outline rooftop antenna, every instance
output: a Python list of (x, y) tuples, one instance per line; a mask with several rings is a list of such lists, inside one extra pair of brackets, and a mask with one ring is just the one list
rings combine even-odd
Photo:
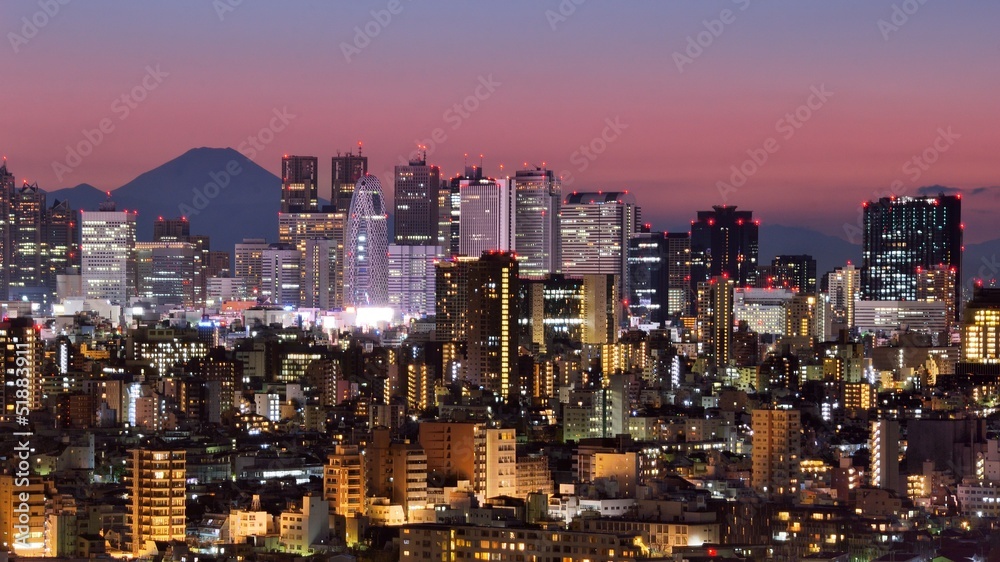
[(362, 154), (362, 149), (363, 145), (362, 141), (359, 140), (358, 143), (358, 156), (360, 157)]

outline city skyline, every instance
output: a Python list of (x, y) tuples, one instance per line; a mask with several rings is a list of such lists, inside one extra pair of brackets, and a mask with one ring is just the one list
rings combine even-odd
[[(694, 209), (725, 203), (753, 209), (767, 223), (807, 226), (845, 239), (845, 224), (856, 224), (860, 201), (875, 199), (891, 188), (903, 195), (934, 184), (960, 188), (976, 204), (967, 214), (970, 243), (987, 239), (996, 176), (990, 165), (998, 144), (986, 53), (997, 49), (988, 29), (990, 7), (920, 4), (915, 14), (895, 16), (892, 3), (852, 3), (850, 16), (827, 4), (813, 7), (733, 1), (708, 4), (687, 2), (658, 6), (609, 6), (591, 3), (570, 6), (517, 3), (504, 10), (488, 6), (415, 6), (404, 2), (384, 26), (375, 19), (384, 3), (331, 7), (302, 4), (311, 15), (302, 34), (327, 26), (310, 50), (302, 40), (285, 45), (259, 37), (268, 24), (289, 17), (273, 6), (172, 4), (131, 20), (135, 9), (98, 5), (82, 11), (63, 8), (29, 39), (17, 23), (40, 8), (34, 3), (9, 3), (0, 8), (16, 37), (3, 56), (34, 88), (13, 88), (10, 101), (23, 109), (8, 119), (11, 138), (0, 151), (18, 164), (19, 174), (49, 191), (86, 182), (108, 190), (194, 146), (246, 146), (254, 161), (279, 176), (281, 154), (319, 154), (319, 193), (330, 193), (329, 156), (354, 150), (360, 140), (381, 182), (424, 143), (429, 162), (449, 178), (481, 154), (490, 174), (543, 164), (563, 176), (563, 190), (631, 189), (645, 204), (649, 219), (676, 225)], [(420, 38), (418, 29), (441, 28), (454, 20), (516, 27), (520, 41), (502, 50), (467, 39), (475, 25), (448, 26), (449, 40)], [(285, 58), (317, 68), (316, 87), (291, 91), (269, 76)], [(88, 42), (79, 34), (97, 21), (129, 21), (144, 41), (127, 38)], [(47, 77), (65, 76), (76, 84), (74, 108), (38, 105), (65, 85)], [(107, 118), (109, 131), (78, 164), (66, 154)], [(769, 141), (775, 150), (739, 188), (732, 174)], [(58, 55), (77, 43), (94, 66), (85, 74)], [(545, 124), (529, 137), (512, 144), (503, 133), (519, 122)], [(194, 58), (206, 37), (229, 41), (217, 59)], [(430, 74), (397, 62), (415, 43)], [(180, 46), (167, 31), (183, 21), (191, 46)], [(358, 85), (321, 96), (322, 86), (346, 80)], [(356, 42), (356, 32), (372, 22), (378, 34)], [(146, 129), (161, 131), (157, 143), (136, 142)], [(390, 85), (400, 77), (409, 81), (405, 96)], [(530, 86), (544, 77), (559, 86), (549, 89)], [(833, 194), (851, 203), (834, 206), (823, 204)], [(271, 132), (248, 144), (247, 139), (274, 124)], [(600, 70), (600, 81), (579, 69)], [(450, 39), (470, 47), (449, 50)], [(823, 209), (806, 220), (803, 209)], [(134, 92), (144, 101), (119, 99)], [(615, 39), (627, 29), (629, 42)], [(252, 93), (240, 85), (254, 82)]]

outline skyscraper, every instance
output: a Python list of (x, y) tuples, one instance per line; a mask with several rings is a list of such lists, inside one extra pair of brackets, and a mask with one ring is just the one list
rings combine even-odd
[(690, 283), (691, 277), (691, 242), (690, 233), (684, 232), (671, 232), (666, 234), (667, 240), (668, 288), (667, 315), (681, 315), (692, 314), (692, 287)]
[(440, 246), (426, 246), (398, 245), (392, 244), (388, 250), (388, 278), (387, 282), (389, 303), (391, 307), (405, 315), (433, 315), (435, 296), (435, 265), (441, 252)]
[(365, 175), (357, 181), (348, 214), (348, 234), (345, 244), (346, 259), (345, 270), (345, 304), (353, 306), (386, 306), (388, 302), (387, 287), (388, 244), (387, 221), (381, 184), (375, 175)]
[(973, 296), (963, 310), (961, 326), (961, 360), (956, 369), (956, 374), (987, 375), (994, 381), (1000, 374), (1000, 288), (975, 287)]
[(905, 494), (905, 484), (900, 477), (899, 455), (900, 445), (900, 422), (896, 420), (883, 420), (872, 420), (869, 443), (870, 459), (870, 484), (874, 487), (892, 490), (900, 494)]
[(154, 223), (153, 236), (153, 242), (188, 242), (191, 235), (190, 228), (190, 224), (186, 217), (170, 218), (166, 218), (159, 216)]
[(811, 255), (778, 255), (771, 260), (771, 274), (774, 278), (767, 286), (789, 289), (798, 293), (814, 294), (816, 290), (816, 261)]
[(13, 257), (11, 243), (11, 237), (14, 219), (12, 206), (15, 188), (15, 177), (7, 168), (6, 157), (0, 166), (0, 297), (7, 298), (10, 275), (13, 269)]
[(439, 201), (440, 177), (440, 169), (436, 166), (428, 166), (425, 157), (410, 161), (408, 165), (396, 165), (394, 175), (394, 201), (395, 209), (394, 218), (395, 224), (394, 235), (395, 245), (413, 245), (434, 246), (438, 244)]
[[(955, 268), (956, 279), (961, 279), (963, 228), (961, 221), (961, 196), (941, 194), (935, 197), (886, 197), (864, 204), (863, 261), (861, 272), (861, 289), (864, 300), (916, 300), (917, 268), (929, 269), (940, 264)], [(961, 283), (955, 283), (955, 302), (961, 303)]]
[(460, 208), (459, 227), (459, 254), (474, 257), (490, 251), (509, 251), (513, 249), (514, 222), (514, 200), (508, 179), (479, 178), (475, 179), (459, 179)]
[(46, 260), (43, 264), (43, 283), (49, 291), (54, 293), (57, 286), (57, 276), (78, 271), (80, 260), (77, 221), (77, 215), (66, 201), (56, 200), (46, 213), (44, 239)]
[(711, 277), (726, 276), (734, 281), (738, 287), (752, 286), (755, 280), (758, 263), (758, 244), (759, 221), (753, 220), (752, 211), (737, 211), (735, 206), (714, 206), (712, 211), (699, 211), (691, 227), (691, 282), (693, 287)]
[(332, 190), (331, 201), (335, 211), (347, 212), (350, 208), (355, 186), (360, 179), (368, 173), (368, 158), (361, 155), (361, 147), (359, 142), (358, 154), (356, 155), (351, 152), (341, 155), (340, 153), (332, 158)]
[(617, 276), (618, 295), (629, 295), (627, 274), (629, 240), (636, 231), (640, 213), (633, 196), (627, 192), (575, 192), (566, 197), (561, 209), (560, 226), (562, 261), (562, 271), (570, 275), (593, 274), (612, 274)]
[(515, 377), (518, 353), (518, 296), (519, 292), (518, 263), (513, 254), (508, 252), (487, 252), (478, 260), (469, 264), (468, 282), (467, 341), (468, 349), (467, 378), (470, 383), (493, 391), (505, 398), (510, 398), (515, 387)]
[(940, 264), (929, 268), (917, 267), (916, 300), (930, 302), (943, 301), (946, 306), (946, 327), (949, 332), (956, 323), (957, 309), (959, 303), (956, 302), (956, 284), (960, 281), (956, 278), (957, 272), (957, 267)]
[(234, 277), (239, 278), (249, 298), (259, 296), (262, 282), (263, 262), (263, 253), (270, 245), (263, 239), (244, 239), (241, 243), (235, 244), (234, 255)]
[(561, 183), (552, 170), (541, 168), (517, 171), (513, 180), (513, 186), (515, 201), (515, 220), (514, 249), (518, 256), (521, 277), (534, 278), (541, 278), (548, 274), (561, 272), (561, 259), (559, 227), (559, 218), (561, 203)]
[(14, 220), (11, 229), (10, 243), (12, 259), (9, 285), (11, 291), (21, 288), (37, 288), (43, 285), (42, 273), (45, 260), (44, 223), (46, 212), (46, 194), (34, 183), (30, 184), (26, 182), (18, 189), (14, 190), (11, 205)]
[(170, 242), (136, 242), (136, 265), (137, 275), (136, 284), (138, 296), (155, 304), (193, 307), (195, 299), (195, 270), (199, 263), (195, 258), (196, 248), (191, 242), (174, 241)]
[(628, 257), (630, 294), (628, 298), (628, 309), (631, 317), (637, 319), (642, 323), (650, 323), (662, 326), (668, 315), (669, 281), (669, 261), (668, 240), (664, 232), (643, 232), (635, 235), (629, 242), (629, 252)]
[(81, 271), (83, 291), (87, 299), (102, 299), (123, 307), (128, 305), (128, 297), (135, 294), (135, 271), (136, 213), (127, 211), (116, 211), (114, 203), (109, 201), (102, 204), (99, 211), (81, 211)]
[[(303, 292), (301, 300), (303, 306), (318, 307), (321, 300), (327, 303), (324, 307), (339, 307), (343, 305), (344, 267), (344, 248), (347, 231), (347, 212), (332, 212), (326, 209), (321, 211), (294, 213), (279, 213), (279, 242), (292, 245), (299, 251), (303, 260), (302, 274), (303, 278), (301, 285)], [(313, 243), (312, 253), (307, 256), (307, 247), (311, 242), (332, 241), (321, 249)], [(323, 271), (310, 269), (314, 266), (320, 267)], [(320, 282), (332, 284), (328, 286), (319, 286)]]
[(836, 268), (827, 278), (827, 289), (835, 323), (848, 329), (854, 326), (855, 316), (855, 301), (860, 298), (860, 270), (849, 263), (844, 266)]
[(734, 330), (734, 292), (735, 284), (733, 280), (722, 276), (717, 276), (699, 284), (698, 291), (698, 308), (697, 323), (699, 334), (699, 338), (707, 347), (707, 354), (711, 361), (711, 365), (718, 369), (724, 369), (730, 366), (732, 357), (732, 334)]
[(308, 212), (318, 210), (318, 158), (311, 156), (287, 156), (282, 157), (282, 177), (281, 212)]
[(278, 243), (271, 245), (261, 252), (261, 262), (262, 266), (261, 275), (260, 296), (269, 298), (272, 304), (283, 307), (288, 306), (297, 307), (301, 306), (302, 260), (302, 254), (298, 249), (289, 244)]

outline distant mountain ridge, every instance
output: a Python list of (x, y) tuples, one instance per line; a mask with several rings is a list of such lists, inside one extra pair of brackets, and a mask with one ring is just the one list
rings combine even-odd
[[(170, 217), (186, 216), (190, 221), (192, 234), (210, 235), (211, 248), (232, 252), (235, 244), (246, 238), (263, 238), (273, 242), (277, 240), (277, 213), (280, 206), (280, 179), (232, 148), (201, 148), (192, 149), (160, 166), (142, 174), (110, 193), (119, 210), (138, 210), (138, 240), (151, 240), (154, 220), (159, 216)], [(87, 184), (49, 192), (49, 199), (68, 200), (73, 209), (94, 210), (108, 197), (106, 193)]]

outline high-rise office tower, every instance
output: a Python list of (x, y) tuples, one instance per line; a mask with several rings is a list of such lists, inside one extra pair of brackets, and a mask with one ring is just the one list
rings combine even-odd
[(388, 248), (388, 276), (387, 281), (389, 305), (403, 314), (421, 316), (434, 314), (435, 288), (435, 265), (441, 252), (441, 247), (435, 246), (393, 245)]
[(4, 156), (0, 169), (0, 297), (7, 298), (11, 272), (13, 272), (11, 238), (14, 221), (13, 209), (12, 205), (15, 189), (15, 177), (7, 168), (6, 158)]
[(332, 239), (320, 239), (312, 238), (304, 241), (303, 262), (302, 302), (301, 306), (305, 308), (320, 308), (326, 310), (342, 306), (343, 300), (343, 242)]
[[(961, 221), (961, 196), (942, 194), (934, 197), (886, 197), (864, 204), (863, 261), (861, 272), (861, 290), (864, 300), (916, 300), (917, 268), (927, 269), (939, 265), (955, 267), (957, 279), (961, 279), (963, 228)], [(961, 284), (955, 283), (955, 303), (961, 303)]]
[[(477, 182), (484, 179), (482, 167), (466, 166), (463, 174), (455, 176), (447, 182), (447, 186), (443, 184), (439, 194), (439, 207), (447, 207), (448, 217), (448, 224), (446, 229), (444, 223), (444, 216), (439, 214), (439, 239), (444, 239), (443, 247), (447, 249), (449, 255), (456, 256), (461, 254), (460, 234), (461, 218), (461, 208), (462, 186)], [(478, 258), (478, 254), (470, 257)], [(443, 212), (439, 208), (439, 213)]]
[(435, 267), (435, 318), (436, 340), (441, 341), (464, 341), (466, 337), (466, 318), (468, 310), (468, 302), (469, 272), (470, 264), (477, 260), (467, 257), (458, 257), (451, 260), (437, 263)]
[(552, 345), (558, 341), (578, 342), (587, 345), (598, 345), (614, 343), (619, 324), (615, 277), (611, 275), (585, 275), (571, 278), (557, 273), (541, 280), (522, 280), (520, 303), (520, 346), (529, 348), (534, 353), (547, 353)]
[(752, 286), (755, 282), (758, 263), (758, 244), (759, 222), (754, 220), (751, 211), (737, 211), (735, 206), (714, 206), (712, 211), (699, 211), (691, 227), (691, 278), (692, 287), (714, 276), (726, 276), (734, 281), (738, 287)]
[(261, 294), (263, 267), (263, 252), (268, 249), (269, 245), (264, 239), (244, 239), (241, 243), (235, 244), (234, 257), (234, 277), (240, 280), (246, 292), (246, 297), (253, 298)]
[(138, 296), (155, 304), (194, 307), (196, 294), (195, 287), (196, 268), (200, 264), (196, 258), (196, 247), (189, 242), (174, 241), (170, 242), (136, 242), (136, 267), (137, 275), (136, 284)]
[(842, 267), (838, 267), (827, 276), (827, 290), (835, 323), (848, 329), (854, 326), (854, 317), (855, 303), (860, 297), (860, 270), (850, 263), (849, 263)]
[(771, 274), (774, 278), (766, 286), (788, 289), (798, 293), (814, 294), (816, 290), (816, 261), (811, 255), (778, 255), (771, 260)]
[(44, 240), (46, 261), (43, 265), (43, 281), (46, 288), (50, 291), (55, 292), (57, 284), (57, 276), (78, 271), (80, 260), (77, 221), (77, 215), (70, 206), (68, 201), (55, 201), (46, 214)]
[(13, 220), (10, 239), (12, 269), (10, 275), (9, 285), (11, 291), (18, 288), (41, 287), (43, 282), (42, 274), (45, 261), (44, 222), (46, 211), (46, 194), (34, 183), (25, 183), (19, 188), (14, 190), (11, 205)]
[(467, 379), (471, 384), (491, 390), (506, 398), (512, 398), (518, 355), (518, 303), (519, 287), (518, 262), (511, 252), (487, 252), (480, 259), (469, 264), (468, 282), (467, 341), (468, 348)]
[(116, 305), (127, 306), (129, 297), (135, 294), (135, 270), (136, 212), (116, 211), (114, 203), (107, 201), (101, 205), (99, 211), (81, 211), (81, 271), (83, 291), (86, 298), (107, 300)]
[(630, 316), (641, 323), (663, 325), (668, 316), (669, 282), (669, 251), (666, 233), (658, 232), (643, 232), (635, 235), (629, 242), (629, 252), (628, 256), (630, 293), (627, 303)]
[[(326, 209), (321, 211), (297, 213), (279, 213), (279, 242), (292, 245), (299, 250), (303, 260), (302, 277), (302, 305), (308, 307), (318, 307), (321, 300), (326, 303), (325, 307), (339, 307), (343, 305), (344, 270), (345, 260), (344, 246), (347, 233), (347, 212), (333, 212)], [(311, 254), (307, 256), (307, 247), (312, 241), (328, 241), (333, 244), (313, 245)], [(320, 277), (324, 279), (328, 286), (320, 286)], [(320, 268), (316, 270), (310, 269), (314, 265)], [(315, 260), (322, 260), (322, 264)]]
[(127, 521), (130, 549), (133, 555), (140, 555), (154, 548), (151, 541), (184, 541), (186, 529), (186, 450), (150, 449), (130, 449), (126, 464), (126, 477), (129, 503)]
[(514, 200), (509, 179), (478, 178), (480, 179), (463, 179), (459, 181), (460, 206), (459, 230), (459, 254), (476, 257), (490, 251), (509, 251), (513, 249), (514, 220)]
[(667, 315), (686, 315), (692, 313), (692, 289), (690, 281), (691, 277), (691, 242), (690, 233), (684, 232), (672, 232), (666, 234), (667, 250), (667, 270), (668, 282)]
[(901, 480), (899, 459), (900, 445), (900, 424), (898, 420), (873, 420), (871, 424), (871, 430), (869, 442), (870, 460), (870, 482), (871, 486), (895, 491), (900, 494), (905, 494), (905, 486)]
[(361, 155), (360, 142), (357, 155), (351, 152), (341, 155), (340, 153), (332, 158), (332, 190), (331, 201), (335, 211), (346, 212), (350, 209), (351, 202), (357, 182), (368, 173), (368, 158)]
[(165, 218), (161, 216), (154, 221), (153, 238), (153, 242), (188, 242), (191, 235), (190, 228), (190, 224), (186, 217), (170, 218)]
[(269, 298), (272, 304), (279, 306), (299, 307), (301, 303), (301, 283), (302, 255), (297, 248), (289, 244), (278, 243), (271, 245), (261, 253), (261, 277), (260, 296)]
[(796, 293), (786, 304), (785, 317), (785, 328), (784, 335), (789, 338), (798, 337), (817, 337), (821, 335), (817, 332), (821, 318), (821, 308), (822, 304), (815, 294)]
[(698, 284), (698, 307), (697, 322), (699, 338), (706, 346), (707, 355), (711, 358), (711, 364), (717, 369), (723, 369), (731, 365), (732, 353), (732, 336), (734, 329), (734, 294), (735, 282), (727, 277), (717, 276)]
[(514, 249), (518, 256), (521, 277), (532, 278), (542, 278), (548, 274), (560, 272), (562, 267), (560, 246), (559, 221), (561, 202), (561, 183), (552, 170), (541, 168), (517, 171), (513, 180), (513, 187), (515, 200), (514, 239)]
[(796, 496), (800, 479), (801, 445), (801, 415), (798, 410), (784, 409), (754, 409), (752, 413), (752, 486), (769, 497)]
[(396, 245), (409, 245), (432, 246), (438, 245), (439, 199), (440, 179), (440, 168), (436, 166), (428, 166), (425, 157), (409, 161), (408, 165), (396, 165), (394, 172), (394, 204), (395, 208), (394, 219), (395, 223), (394, 238)]
[(309, 212), (318, 210), (318, 158), (311, 156), (287, 156), (282, 157), (282, 177), (281, 212)]
[(943, 301), (946, 306), (946, 329), (950, 332), (956, 323), (957, 309), (958, 304), (955, 299), (957, 294), (956, 285), (959, 281), (956, 277), (957, 273), (957, 267), (940, 264), (928, 268), (918, 267), (916, 273), (916, 300), (930, 302)]
[[(452, 228), (453, 216), (453, 203), (451, 183), (447, 180), (442, 180), (437, 192), (438, 202), (438, 222), (437, 245), (441, 247), (443, 251), (443, 257), (453, 256), (458, 254), (458, 248), (457, 227), (453, 244)], [(457, 226), (457, 214), (455, 224)]]
[(562, 271), (570, 275), (593, 274), (610, 274), (618, 276), (618, 295), (629, 295), (627, 277), (629, 240), (636, 231), (641, 212), (633, 196), (627, 192), (575, 192), (567, 196), (561, 209), (560, 225), (562, 260)]
[(356, 307), (365, 306), (385, 307), (388, 301), (387, 288), (388, 242), (387, 221), (381, 184), (375, 175), (364, 175), (356, 184), (348, 215), (348, 233), (345, 245), (346, 262), (345, 267), (345, 304)]

